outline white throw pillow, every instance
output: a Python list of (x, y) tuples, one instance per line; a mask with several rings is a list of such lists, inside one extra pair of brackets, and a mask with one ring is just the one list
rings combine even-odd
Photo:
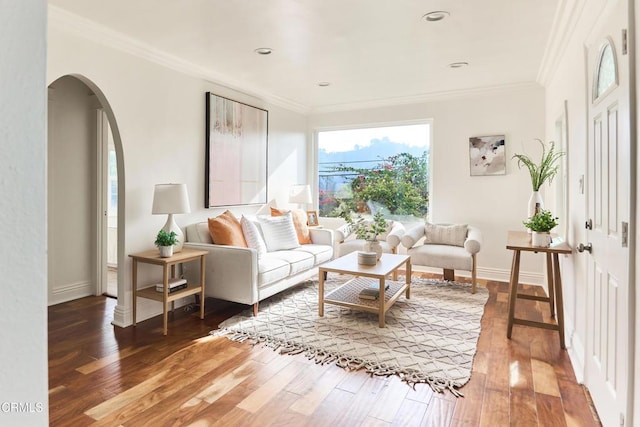
[(465, 224), (455, 224), (451, 225), (445, 224), (432, 224), (425, 221), (425, 244), (438, 244), (456, 246), (463, 246), (466, 239), (468, 226)]
[(293, 249), (300, 246), (293, 221), (291, 211), (282, 216), (257, 216), (261, 227), (267, 249), (270, 252), (280, 250)]
[(260, 257), (265, 254), (266, 254), (267, 250), (266, 244), (260, 231), (255, 223), (248, 219), (243, 215), (241, 219), (241, 225), (244, 237), (246, 242), (249, 248), (256, 249), (258, 257)]

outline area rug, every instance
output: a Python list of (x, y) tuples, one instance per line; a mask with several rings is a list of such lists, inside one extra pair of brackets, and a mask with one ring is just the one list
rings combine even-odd
[[(469, 381), (477, 343), (481, 327), (480, 323), (488, 296), (487, 289), (478, 288), (476, 294), (471, 294), (471, 285), (430, 279), (413, 278), (410, 299), (401, 296), (386, 314), (386, 328), (378, 328), (378, 315), (326, 304), (324, 317), (318, 317), (318, 281), (306, 282), (261, 302), (258, 315), (254, 317), (249, 309), (221, 323), (211, 334), (225, 336), (234, 341), (264, 344), (283, 354), (304, 354), (317, 363), (334, 363), (343, 368), (353, 370), (363, 369), (373, 375), (397, 375), (408, 384), (427, 383), (437, 392), (450, 391), (456, 396), (462, 396), (458, 389)], [(325, 280), (325, 294), (353, 277), (345, 275)]]

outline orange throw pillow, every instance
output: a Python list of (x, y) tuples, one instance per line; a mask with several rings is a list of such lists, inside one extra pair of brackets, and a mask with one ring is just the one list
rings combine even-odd
[[(307, 225), (307, 216), (305, 211), (301, 209), (295, 209), (291, 211), (294, 225), (297, 234), (298, 240), (300, 244), (310, 244), (312, 243), (308, 226)], [(271, 207), (271, 216), (282, 216), (289, 212), (288, 210), (282, 210)]]
[(241, 222), (228, 210), (222, 214), (214, 218), (208, 218), (208, 226), (211, 237), (214, 243), (220, 245), (226, 245), (244, 247), (248, 247), (242, 231)]

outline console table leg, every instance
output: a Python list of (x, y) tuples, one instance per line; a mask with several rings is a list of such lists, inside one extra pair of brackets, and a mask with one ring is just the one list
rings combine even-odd
[(547, 280), (548, 288), (548, 293), (550, 309), (551, 317), (555, 319), (555, 297), (553, 269), (552, 253), (547, 253), (546, 256)]
[(514, 319), (515, 306), (517, 295), (517, 290), (519, 277), (520, 250), (514, 250), (510, 283), (509, 302), (508, 321), (507, 336), (510, 340), (511, 337)]
[(558, 310), (557, 319), (558, 324), (560, 339), (560, 345), (562, 349), (566, 349), (565, 342), (564, 320), (563, 305), (563, 299), (561, 279), (559, 263), (559, 256), (556, 252), (553, 256), (554, 284), (556, 296), (557, 304), (557, 312)]

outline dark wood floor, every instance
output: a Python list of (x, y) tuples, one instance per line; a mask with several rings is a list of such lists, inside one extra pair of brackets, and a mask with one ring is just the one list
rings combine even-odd
[[(347, 372), (333, 365), (319, 366), (302, 356), (281, 356), (267, 348), (237, 343), (207, 335), (222, 320), (240, 311), (243, 306), (207, 299), (207, 316), (202, 322), (193, 312), (178, 310), (170, 317), (168, 336), (163, 337), (161, 315), (124, 330), (110, 325), (115, 300), (103, 297), (91, 297), (49, 307), (49, 372), (50, 424), (58, 426), (102, 425), (106, 426), (183, 425), (206, 426), (386, 426), (390, 425), (449, 426), (600, 426), (584, 388), (576, 383), (566, 351), (560, 350), (557, 332), (515, 325), (512, 340), (506, 339), (507, 284), (497, 282), (482, 282), (490, 291), (470, 382), (462, 388), (465, 398), (435, 393), (427, 385), (419, 384), (413, 389), (394, 377), (372, 377), (362, 372)], [(517, 315), (539, 320), (548, 320), (548, 306), (536, 301), (519, 301)]]

